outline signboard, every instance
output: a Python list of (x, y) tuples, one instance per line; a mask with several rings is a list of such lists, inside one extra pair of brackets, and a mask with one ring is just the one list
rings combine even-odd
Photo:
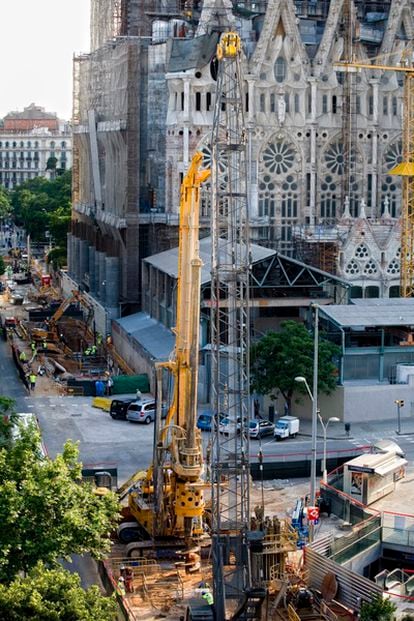
[(51, 276), (49, 275), (43, 275), (42, 274), (41, 279), (42, 286), (50, 286), (51, 282)]
[(365, 466), (360, 466), (348, 465), (348, 470), (352, 472), (366, 473), (373, 474), (375, 473), (375, 470), (376, 469)]
[(308, 507), (307, 508), (307, 517), (309, 522), (317, 523), (319, 519), (319, 507), (310, 506)]

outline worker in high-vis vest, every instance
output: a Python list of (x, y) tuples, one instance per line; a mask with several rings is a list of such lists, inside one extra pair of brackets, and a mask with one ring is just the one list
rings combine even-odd
[(29, 376), (30, 387), (32, 391), (33, 390), (35, 389), (36, 381), (36, 376), (32, 371)]
[(216, 621), (216, 617), (214, 603), (214, 599), (213, 594), (209, 591), (203, 591), (202, 594), (202, 599), (204, 599), (210, 608), (212, 613), (213, 620)]

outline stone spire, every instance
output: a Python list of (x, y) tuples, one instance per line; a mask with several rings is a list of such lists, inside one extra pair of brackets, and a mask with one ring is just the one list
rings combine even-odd
[(391, 218), (390, 212), (389, 209), (389, 197), (387, 196), (386, 195), (384, 201), (382, 218), (387, 220)]
[(235, 28), (236, 21), (232, 11), (232, 0), (204, 0), (197, 31), (197, 36), (209, 33), (213, 30), (225, 31)]

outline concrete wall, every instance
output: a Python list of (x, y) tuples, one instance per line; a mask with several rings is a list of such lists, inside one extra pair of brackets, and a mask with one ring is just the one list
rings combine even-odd
[(359, 575), (364, 576), (364, 569), (377, 560), (381, 557), (382, 546), (382, 542), (376, 542), (373, 546), (366, 550), (355, 556), (349, 561), (342, 564), (343, 567), (350, 570)]
[[(414, 376), (410, 376), (408, 384), (353, 384), (347, 384), (340, 386), (330, 395), (319, 395), (318, 402), (318, 407), (323, 418), (337, 417), (344, 422), (356, 423), (383, 420), (394, 420), (397, 424), (397, 411), (395, 400), (404, 399), (405, 405), (401, 410), (401, 419), (402, 431), (404, 427), (404, 420), (414, 417)], [(311, 401), (307, 395), (298, 395), (299, 403), (295, 403), (295, 397), (292, 404), (292, 414), (306, 420), (311, 420)], [(280, 395), (276, 402), (272, 401), (267, 397), (261, 398), (262, 410), (267, 415), (269, 405), (274, 405), (276, 410), (281, 416), (284, 412), (284, 398)]]
[[(105, 336), (111, 332), (111, 320), (116, 318), (109, 312), (91, 296), (85, 292), (85, 296), (89, 303), (94, 309), (94, 318), (95, 330)], [(61, 274), (61, 285), (64, 296), (69, 296), (73, 290), (78, 288), (77, 284), (67, 273), (63, 272)]]

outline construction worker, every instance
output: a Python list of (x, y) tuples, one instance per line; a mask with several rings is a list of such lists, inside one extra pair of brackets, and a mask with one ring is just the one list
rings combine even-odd
[(84, 355), (86, 356), (90, 356), (91, 354), (91, 350), (89, 347), (84, 350)]
[(48, 345), (47, 341), (43, 341), (43, 345), (42, 345), (44, 350), (47, 350), (48, 349)]
[(36, 374), (35, 374), (32, 372), (30, 372), (29, 376), (30, 388), (33, 392), (34, 391), (36, 383)]
[(211, 591), (203, 591), (202, 594), (202, 599), (204, 599), (209, 606), (211, 610), (213, 619), (215, 621), (216, 619), (215, 609), (214, 604), (214, 599), (212, 594)]
[(36, 345), (34, 341), (32, 341), (30, 346), (33, 353), (34, 353), (36, 349)]
[(22, 351), (19, 356), (19, 360), (23, 363), (27, 361), (27, 357), (25, 352), (23, 351)]
[(95, 356), (97, 352), (97, 347), (96, 345), (92, 345), (90, 349), (91, 355)]
[(98, 333), (97, 332), (96, 339), (96, 343), (98, 347), (102, 345), (103, 341), (103, 337), (102, 334)]
[(125, 584), (125, 580), (123, 576), (120, 576), (117, 582), (118, 591), (123, 598), (126, 594)]

